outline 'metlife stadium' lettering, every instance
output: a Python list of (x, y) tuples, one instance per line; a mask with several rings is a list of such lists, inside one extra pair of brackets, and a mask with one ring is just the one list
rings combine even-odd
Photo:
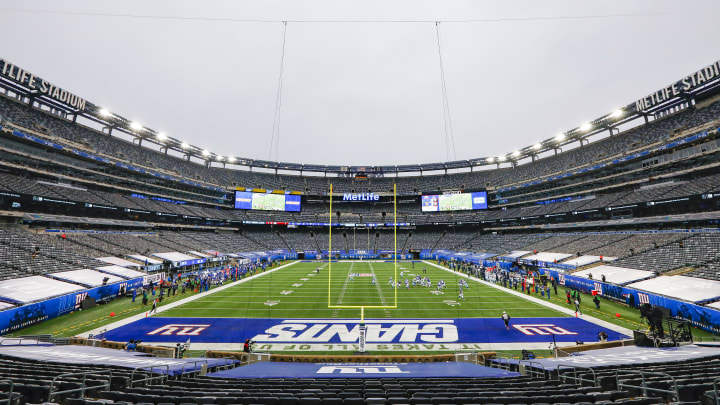
[(17, 66), (10, 63), (0, 58), (0, 71), (3, 76), (20, 84), (38, 92), (57, 101), (61, 102), (71, 107), (81, 111), (85, 109), (86, 104), (86, 100), (76, 95), (54, 85)]
[(693, 89), (706, 83), (711, 80), (720, 77), (720, 60), (685, 77), (682, 79), (641, 99), (636, 101), (635, 105), (636, 111), (644, 111), (662, 102), (677, 96), (681, 93)]
[(361, 193), (357, 194), (349, 193), (343, 193), (343, 201), (379, 201), (380, 196), (373, 193)]

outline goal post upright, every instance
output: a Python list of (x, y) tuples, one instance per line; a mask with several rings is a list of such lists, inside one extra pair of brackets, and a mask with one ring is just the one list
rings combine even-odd
[[(393, 202), (394, 214), (393, 218), (394, 244), (394, 252), (393, 256), (394, 262), (394, 280), (400, 281), (397, 275), (397, 257), (398, 253), (397, 250), (397, 186), (394, 182), (393, 189)], [(397, 285), (394, 289), (394, 308), (397, 308), (397, 302), (398, 304), (397, 296), (399, 287)]]
[[(332, 244), (332, 206), (333, 190), (333, 186), (330, 182), (329, 195), (329, 233), (328, 266), (328, 307), (332, 307), (331, 300), (331, 266)], [(319, 253), (322, 254), (322, 252)]]

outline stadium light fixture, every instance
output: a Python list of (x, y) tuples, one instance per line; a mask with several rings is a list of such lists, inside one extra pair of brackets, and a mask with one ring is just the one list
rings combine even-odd
[(561, 142), (565, 140), (566, 139), (565, 134), (561, 133), (555, 137), (555, 139), (557, 142)]
[(233, 157), (228, 157), (228, 162), (231, 163), (235, 163), (235, 158)]
[(221, 155), (220, 155), (216, 157), (216, 160), (219, 161), (223, 161), (224, 159), (225, 158)]
[(112, 116), (112, 113), (108, 110), (104, 108), (102, 108), (99, 110), (99, 114), (103, 117), (108, 117)]
[(494, 162), (494, 158), (490, 157), (486, 159), (487, 163), (492, 163)]
[(210, 154), (211, 153), (207, 150), (203, 150), (202, 153), (203, 156), (209, 156)]
[(131, 129), (136, 130), (134, 131), (139, 131), (144, 127), (139, 122), (133, 121), (130, 125)]
[(512, 155), (513, 157), (517, 157), (520, 156), (520, 152), (521, 151), (517, 150), (513, 152)]
[(610, 117), (615, 118), (622, 116), (623, 112), (621, 109), (615, 109), (610, 115)]
[(580, 128), (581, 131), (585, 132), (589, 131), (592, 127), (593, 126), (589, 123), (585, 123), (581, 125)]
[(539, 143), (538, 143), (534, 145), (533, 148), (533, 149), (538, 150), (542, 148), (542, 145)]
[(186, 142), (182, 142), (181, 144), (181, 148), (183, 149), (187, 149), (189, 146)]
[(167, 140), (168, 136), (161, 132), (158, 132), (156, 136), (159, 141), (163, 141)]
[(506, 160), (505, 156), (500, 156), (496, 159), (500, 162), (502, 162)]

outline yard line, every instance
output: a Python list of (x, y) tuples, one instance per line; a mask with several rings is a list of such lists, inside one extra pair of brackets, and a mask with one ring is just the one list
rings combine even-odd
[[(342, 289), (339, 295), (339, 297), (336, 303), (337, 305), (341, 305), (348, 283), (349, 279), (349, 275), (351, 274), (354, 264), (355, 263), (351, 263), (347, 276)], [(339, 309), (334, 309), (331, 316), (333, 318), (337, 318), (339, 311)]]
[[(385, 306), (386, 302), (380, 286), (376, 279), (373, 266), (372, 263), (368, 263), (372, 274), (373, 274), (373, 278), (377, 281), (376, 282), (375, 286), (378, 292), (381, 302), (382, 305)], [(392, 314), (386, 308), (384, 311), (383, 309), (386, 318), (391, 318)], [(396, 288), (395, 286), (392, 288)]]

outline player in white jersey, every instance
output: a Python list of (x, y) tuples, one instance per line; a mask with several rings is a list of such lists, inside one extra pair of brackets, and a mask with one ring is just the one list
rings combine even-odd
[(405, 279), (405, 285), (406, 289), (409, 289), (409, 280), (407, 279)]
[(404, 271), (401, 271), (400, 275), (401, 279), (404, 275)]
[(443, 282), (439, 281), (437, 283), (437, 291), (440, 291), (442, 287), (442, 283)]
[(388, 283), (388, 284), (392, 286), (393, 285), (394, 285), (393, 279), (394, 278), (390, 277)]
[(372, 285), (376, 285), (376, 280), (374, 276), (373, 275), (371, 282)]
[(463, 300), (464, 302), (464, 296), (462, 287), (460, 287), (459, 290), (459, 299)]

